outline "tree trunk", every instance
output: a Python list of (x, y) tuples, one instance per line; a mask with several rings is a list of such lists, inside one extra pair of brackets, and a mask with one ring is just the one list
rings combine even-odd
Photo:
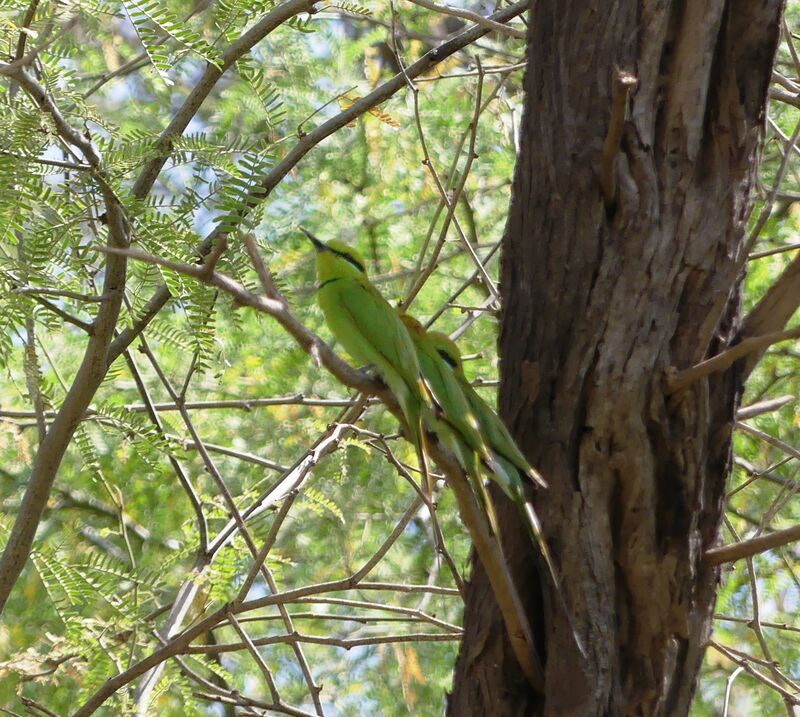
[[(739, 365), (670, 396), (664, 380), (672, 368), (689, 368), (737, 335), (740, 276), (747, 251), (746, 230), (756, 155), (783, 6), (781, 0), (621, 0), (604, 4), (587, 0), (537, 0), (529, 34), (525, 111), (502, 267), (501, 412), (526, 454), (548, 479), (551, 488), (537, 496), (537, 508), (560, 569), (568, 603), (588, 654), (582, 658), (514, 509), (497, 494), (506, 554), (524, 597), (546, 666), (545, 694), (534, 693), (516, 665), (484, 573), (476, 560), (467, 596), (464, 636), (449, 704), (450, 716), (550, 715), (554, 717), (613, 715), (687, 715), (712, 622), (718, 571), (703, 564), (702, 555), (717, 539), (730, 463), (733, 420), (743, 380)], [(619, 71), (630, 73), (638, 82), (627, 94)], [(614, 105), (621, 109), (618, 140), (614, 135)]]

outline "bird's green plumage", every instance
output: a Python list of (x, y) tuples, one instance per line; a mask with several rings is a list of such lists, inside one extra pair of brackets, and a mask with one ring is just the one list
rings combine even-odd
[(467, 401), (478, 421), (481, 432), (498, 459), (497, 461), (504, 476), (498, 476), (500, 485), (511, 498), (511, 487), (506, 484), (514, 482), (516, 472), (509, 467), (514, 467), (536, 484), (546, 488), (546, 483), (537, 471), (530, 466), (505, 425), (495, 412), (470, 384), (464, 375), (460, 352), (454, 342), (443, 332), (429, 332), (431, 341), (444, 360), (452, 369)]
[(406, 326), (415, 346), (422, 374), (436, 402), (435, 412), (425, 414), (425, 421), (428, 428), (458, 459), (471, 483), (482, 505), (493, 529), (497, 533), (497, 523), (493, 507), (481, 480), (482, 463), (492, 464), (492, 458), (489, 448), (479, 430), (479, 424), (462, 391), (454, 373), (444, 361), (422, 325), (410, 315), (403, 313), (399, 316)]
[(317, 250), (317, 271), (319, 283), (318, 301), (331, 331), (347, 352), (360, 364), (373, 364), (396, 398), (407, 423), (420, 459), (422, 471), (427, 474), (423, 443), (422, 416), (423, 407), (430, 403), (422, 378), (414, 345), (405, 327), (392, 307), (368, 280), (363, 259), (357, 251), (342, 242), (334, 240), (324, 244), (306, 232)]

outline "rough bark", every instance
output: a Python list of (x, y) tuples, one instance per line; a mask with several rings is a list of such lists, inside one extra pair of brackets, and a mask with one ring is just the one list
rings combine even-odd
[[(481, 566), (477, 563), (468, 589), (464, 637), (449, 705), (450, 716), (687, 715), (711, 625), (718, 573), (701, 559), (717, 538), (730, 459), (732, 426), (742, 384), (740, 363), (669, 396), (663, 376), (672, 367), (684, 369), (709, 356), (733, 337), (738, 325), (738, 292), (754, 165), (782, 12), (781, 0), (636, 1), (537, 0), (529, 38), (525, 112), (502, 268), (501, 411), (526, 453), (552, 486), (536, 498), (544, 528), (560, 567), (569, 605), (589, 652), (586, 661), (578, 654), (563, 616), (512, 507), (498, 496), (505, 549), (526, 601), (546, 663), (545, 694), (535, 694), (517, 669)], [(628, 96), (620, 144), (613, 163), (614, 195), (604, 197), (599, 176), (618, 69), (629, 72), (639, 80)]]

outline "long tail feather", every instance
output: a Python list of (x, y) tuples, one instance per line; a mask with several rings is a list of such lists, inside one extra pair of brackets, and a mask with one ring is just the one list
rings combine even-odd
[(567, 604), (558, 574), (548, 546), (542, 533), (540, 521), (530, 501), (524, 496), (521, 489), (518, 494), (518, 504), (525, 516), (528, 527), (542, 555), (559, 601), (560, 606), (567, 620), (577, 647), (583, 657), (587, 657), (586, 651), (573, 620), (571, 612)]
[(492, 533), (499, 538), (500, 534), (500, 529), (495, 507), (490, 495), (482, 479), (481, 472), (481, 460), (478, 453), (467, 448), (466, 451), (468, 454), (465, 458), (465, 472), (472, 486), (474, 492), (488, 520)]

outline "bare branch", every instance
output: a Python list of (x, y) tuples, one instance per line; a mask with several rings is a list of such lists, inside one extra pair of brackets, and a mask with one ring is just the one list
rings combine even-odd
[[(762, 251), (751, 253), (748, 257), (748, 261), (756, 260), (770, 256), (800, 249), (800, 242), (794, 242)], [(800, 201), (800, 196), (798, 197), (792, 197), (792, 201)], [(786, 195), (782, 195), (778, 197), (781, 198)]]
[[(499, 293), (472, 244), (465, 234), (455, 213), (458, 200), (462, 196), (472, 164), (477, 155), (475, 151), (478, 123), (480, 116), (501, 89), (502, 82), (496, 86), (485, 103), (481, 102), (484, 76), (478, 59), (479, 75), (473, 117), (468, 129), (469, 143), (464, 167), (452, 197), (449, 197), (429, 154), (422, 125), (419, 106), (419, 91), (412, 85), (415, 119), (423, 155), (423, 163), (429, 170), (441, 198), (441, 204), (448, 208), (440, 231), (438, 241), (426, 270), (422, 271), (410, 290), (403, 303), (403, 308), (407, 309), (435, 268), (451, 222), (457, 229), (463, 246), (472, 259), (484, 283), (495, 302), (499, 302)], [(424, 245), (420, 255), (420, 261), (425, 251)]]
[(409, 0), (413, 3), (417, 5), (441, 14), (459, 17), (473, 22), (477, 25), (513, 38), (526, 40), (526, 31), (515, 29), (504, 24), (465, 9), (452, 7), (447, 5), (439, 5), (429, 0)]
[[(201, 556), (207, 551), (208, 543), (208, 527), (207, 522), (200, 499), (191, 482), (188, 475), (179, 461), (171, 454), (168, 459), (178, 480), (185, 492), (195, 514), (199, 539), (198, 552)], [(125, 359), (144, 404), (145, 409), (158, 434), (162, 437), (166, 437), (163, 424), (153, 403), (146, 385), (130, 352), (126, 351), (124, 355)]]
[[(203, 410), (236, 409), (248, 412), (261, 407), (296, 405), (315, 407), (331, 407), (340, 408), (354, 406), (355, 400), (344, 398), (319, 398), (307, 397), (299, 393), (283, 396), (277, 396), (269, 398), (247, 399), (235, 399), (203, 401), (186, 401), (183, 405), (189, 410)], [(19, 410), (0, 410), (0, 418), (31, 419), (37, 417), (33, 411)], [(178, 410), (178, 405), (172, 402), (152, 403), (152, 408), (159, 412)], [(143, 403), (125, 404), (125, 410), (135, 413), (149, 412), (150, 406)], [(83, 417), (88, 418), (97, 415), (97, 410), (88, 408)], [(57, 414), (52, 411), (47, 411), (44, 416), (50, 420)]]
[(708, 550), (704, 557), (706, 562), (711, 565), (718, 565), (733, 562), (759, 554), (791, 543), (800, 540), (800, 525), (796, 525), (789, 528), (755, 538)]
[[(230, 623), (239, 635), (242, 640), (242, 644), (247, 648), (263, 675), (273, 701), (276, 704), (280, 703), (280, 697), (270, 670), (263, 658), (256, 648), (254, 643), (240, 624), (232, 612), (227, 616)], [(287, 641), (291, 636), (285, 636)]]
[[(761, 623), (764, 627), (793, 632), (800, 632), (800, 627), (793, 626), (786, 623), (782, 623), (766, 621), (762, 621)], [(715, 614), (714, 620), (725, 621), (747, 624), (751, 621), (748, 618), (719, 614)]]
[[(781, 331), (800, 305), (800, 254), (798, 254), (773, 284), (764, 296), (745, 318), (740, 331), (740, 337), (749, 337), (769, 334)], [(750, 374), (760, 360), (766, 347), (752, 354), (745, 363), (743, 369), (745, 378)]]
[(752, 666), (750, 658), (743, 658), (736, 655), (734, 651), (712, 640), (709, 645), (720, 653), (740, 666), (750, 675), (767, 686), (779, 693), (785, 700), (789, 700), (793, 704), (800, 705), (800, 700), (780, 685), (761, 673)]
[(70, 314), (51, 302), (39, 296), (34, 295), (33, 300), (48, 310), (61, 318), (66, 322), (72, 324), (86, 333), (90, 335), (93, 331), (93, 325), (85, 322)]
[(800, 138), (800, 122), (798, 122), (791, 136), (788, 140), (782, 159), (774, 179), (773, 184), (762, 209), (749, 235), (742, 245), (741, 250), (741, 258), (738, 263), (743, 267), (753, 247), (770, 216), (778, 192), (789, 165), (789, 159), (796, 148), (796, 144)]
[(713, 373), (718, 373), (724, 371), (740, 359), (755, 353), (761, 355), (769, 346), (784, 341), (800, 337), (800, 326), (790, 330), (745, 338), (739, 343), (717, 355), (702, 362), (691, 368), (667, 376), (666, 384), (670, 394), (684, 389), (693, 383)]
[(800, 460), (800, 450), (799, 450), (775, 437), (751, 426), (745, 423), (737, 422), (735, 425), (737, 429), (748, 433), (782, 451), (797, 460)]
[(785, 395), (773, 399), (765, 400), (739, 409), (736, 416), (737, 420), (741, 421), (778, 410), (783, 407), (792, 403), (797, 399), (794, 395)]
[[(254, 646), (263, 646), (279, 644), (292, 644), (297, 642), (338, 647), (348, 650), (358, 646), (413, 642), (430, 642), (457, 641), (461, 639), (461, 635), (448, 633), (411, 633), (375, 636), (360, 638), (338, 638), (295, 633), (290, 635), (280, 635), (253, 639), (250, 644)], [(186, 654), (217, 654), (235, 651), (248, 647), (247, 642), (237, 643), (225, 643), (191, 646), (186, 650)]]

